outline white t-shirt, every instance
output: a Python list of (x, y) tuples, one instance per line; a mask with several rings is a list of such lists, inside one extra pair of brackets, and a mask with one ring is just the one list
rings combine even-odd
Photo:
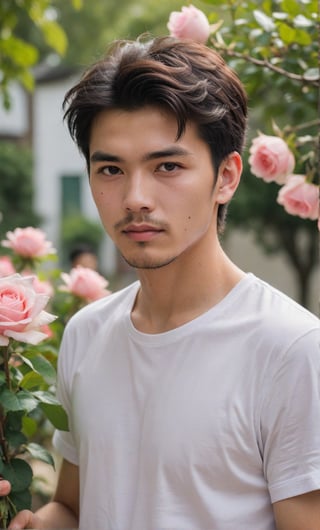
[(286, 296), (248, 273), (221, 302), (194, 320), (173, 330), (159, 334), (146, 334), (135, 330), (129, 315), (140, 284), (136, 282), (123, 290), (87, 306), (72, 318), (66, 329), (59, 358), (59, 379), (58, 394), (69, 415), (70, 433), (57, 432), (54, 437), (55, 446), (64, 458), (80, 467), (80, 529), (86, 530), (275, 530), (271, 503), (320, 488), (320, 398), (319, 394), (320, 354), (319, 320)]

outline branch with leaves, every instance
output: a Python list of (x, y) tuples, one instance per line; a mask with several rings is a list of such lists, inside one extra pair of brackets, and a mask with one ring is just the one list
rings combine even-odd
[[(33, 90), (34, 86), (34, 76), (33, 69), (39, 61), (39, 52), (36, 46), (21, 35), (21, 29), (19, 29), (23, 20), (28, 20), (41, 36), (45, 44), (55, 53), (63, 57), (67, 47), (67, 37), (65, 32), (57, 21), (55, 11), (50, 0), (12, 0), (9, 2), (0, 2), (0, 93), (2, 93), (4, 107), (9, 108), (11, 103), (9, 91), (9, 86), (12, 81), (18, 82), (27, 90)], [(82, 4), (82, 0), (72, 0), (73, 7), (78, 10)]]
[[(242, 2), (235, 0), (223, 8), (229, 11), (228, 18), (232, 23), (228, 26), (218, 12), (212, 12), (206, 17), (203, 12), (192, 6), (182, 8), (181, 12), (172, 12), (169, 18), (168, 28), (172, 36), (190, 38), (208, 44), (224, 56), (253, 65), (258, 70), (268, 70), (283, 81), (284, 78), (293, 83), (302, 85), (304, 93), (311, 98), (313, 90), (315, 102), (319, 87), (320, 74), (318, 66), (317, 36), (317, 10), (316, 2), (282, 2), (283, 9), (274, 10), (272, 1), (256, 2), (247, 2), (244, 8)], [(278, 195), (278, 201), (288, 213), (313, 220), (319, 219), (319, 182), (317, 182), (319, 161), (318, 138), (319, 119), (293, 125), (286, 125), (282, 128), (272, 119), (272, 135), (260, 133), (253, 140), (249, 152), (249, 163), (252, 174), (266, 182), (275, 182), (282, 186)], [(207, 0), (208, 4), (217, 5), (216, 0)], [(294, 66), (297, 71), (290, 70), (290, 66)], [(299, 134), (302, 130), (306, 132), (303, 136)]]

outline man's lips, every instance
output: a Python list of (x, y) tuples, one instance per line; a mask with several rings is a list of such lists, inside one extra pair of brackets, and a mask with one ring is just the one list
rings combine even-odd
[(131, 239), (135, 241), (148, 241), (156, 237), (159, 233), (163, 232), (163, 229), (156, 227), (152, 225), (142, 224), (130, 224), (123, 229), (122, 232)]

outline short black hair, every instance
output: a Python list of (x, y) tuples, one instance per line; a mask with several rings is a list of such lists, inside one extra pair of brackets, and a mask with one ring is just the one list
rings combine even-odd
[[(138, 39), (134, 41), (121, 40), (113, 43), (105, 57), (90, 67), (84, 74), (79, 82), (67, 92), (63, 106), (70, 133), (85, 157), (89, 171), (90, 166), (89, 153), (90, 134), (94, 119), (101, 111), (114, 109), (135, 110), (150, 105), (165, 109), (175, 116), (177, 123), (177, 139), (183, 134), (188, 120), (197, 126), (199, 135), (209, 146), (213, 165), (216, 175), (222, 161), (233, 151), (242, 152), (245, 140), (247, 120), (247, 97), (243, 86), (235, 72), (229, 67), (221, 56), (211, 48), (191, 40), (179, 40), (172, 37), (160, 37), (145, 41)], [(227, 205), (221, 204), (218, 211), (218, 227), (221, 232), (224, 224)]]

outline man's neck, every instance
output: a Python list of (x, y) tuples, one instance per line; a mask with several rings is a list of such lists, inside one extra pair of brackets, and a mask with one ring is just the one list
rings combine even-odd
[(220, 246), (203, 260), (177, 260), (166, 266), (158, 269), (137, 271), (141, 286), (131, 316), (134, 326), (140, 331), (147, 333), (161, 333), (178, 327), (192, 320), (207, 311), (222, 300), (241, 279), (244, 275), (243, 271), (233, 265)]

